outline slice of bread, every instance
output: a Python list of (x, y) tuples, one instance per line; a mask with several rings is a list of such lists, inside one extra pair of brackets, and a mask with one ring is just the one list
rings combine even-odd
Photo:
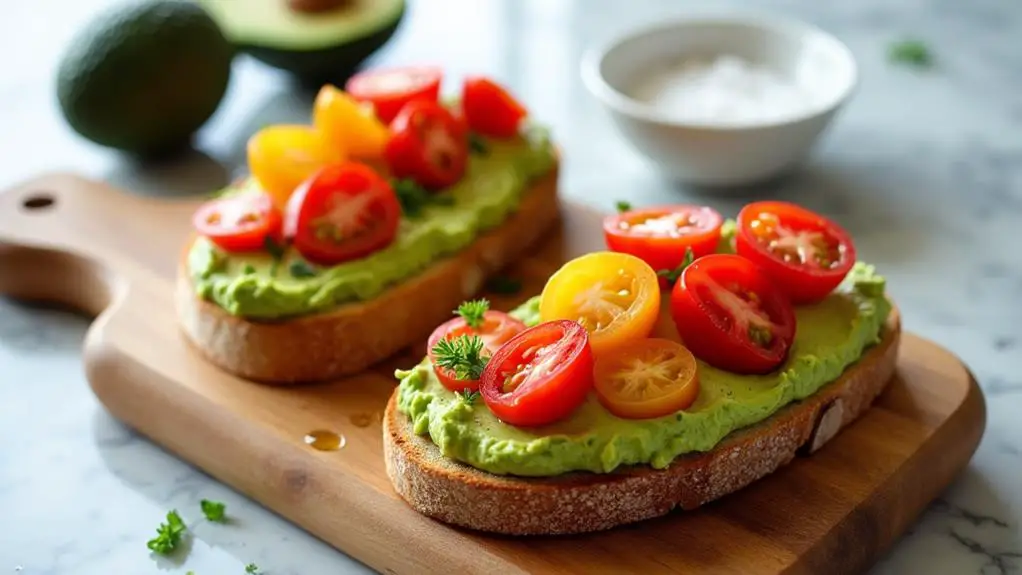
[(470, 529), (514, 535), (549, 535), (591, 532), (664, 515), (676, 507), (691, 510), (744, 487), (792, 461), (797, 454), (813, 452), (865, 412), (890, 381), (895, 368), (901, 333), (900, 318), (895, 308), (885, 324), (881, 342), (872, 347), (837, 379), (806, 399), (788, 405), (761, 423), (731, 433), (712, 451), (681, 456), (663, 471), (644, 466), (627, 467), (608, 474), (577, 472), (549, 478), (525, 478), (494, 475), (444, 457), (427, 436), (416, 436), (406, 415), (396, 409), (396, 391), (388, 403), (383, 424), (386, 471), (398, 494), (419, 512), (441, 521)]
[(557, 194), (557, 173), (555, 169), (542, 178), (535, 180), (524, 194), (517, 211), (497, 227), (482, 234), (467, 248), (435, 263), (412, 278), (395, 285), (369, 301), (346, 304), (328, 312), (276, 322), (254, 321), (232, 315), (215, 304), (197, 297), (186, 270), (187, 245), (179, 263), (176, 301), (180, 325), (187, 337), (205, 358), (222, 369), (244, 378), (268, 383), (289, 384), (322, 381), (356, 373), (427, 337), (436, 326), (448, 319), (459, 304), (479, 291), (488, 277), (522, 256), (555, 226), (560, 216), (560, 206)]

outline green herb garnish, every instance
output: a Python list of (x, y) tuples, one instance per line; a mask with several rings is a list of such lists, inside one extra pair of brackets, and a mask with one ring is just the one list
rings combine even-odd
[(519, 293), (522, 288), (522, 282), (513, 278), (505, 276), (495, 276), (486, 281), (485, 289), (490, 292), (503, 295), (513, 295)]
[(295, 278), (308, 278), (317, 276), (317, 271), (309, 264), (305, 260), (297, 259), (290, 263), (289, 269), (291, 276)]
[(479, 135), (475, 133), (470, 133), (468, 140), (469, 146), (472, 153), (485, 156), (489, 153), (489, 147), (486, 141)]
[(934, 61), (933, 55), (925, 44), (919, 40), (911, 39), (893, 43), (889, 48), (888, 53), (888, 57), (892, 62), (905, 64), (923, 68), (931, 66)]
[(680, 264), (675, 268), (671, 270), (664, 269), (657, 271), (657, 275), (666, 279), (669, 285), (673, 285), (677, 281), (681, 274), (694, 260), (694, 254), (691, 248), (687, 248), (684, 256)]
[(462, 335), (451, 339), (442, 339), (433, 347), (434, 363), (439, 367), (448, 369), (454, 372), (456, 378), (462, 380), (479, 380), (489, 358), (482, 355), (484, 347), (482, 339), (477, 336)]
[(251, 563), (245, 566), (245, 570), (246, 574), (253, 575), (258, 575), (260, 572), (258, 567), (255, 563)]
[(489, 309), (489, 301), (485, 299), (480, 299), (472, 301), (467, 301), (462, 303), (454, 313), (462, 317), (470, 328), (477, 329), (482, 326), (484, 315)]
[(203, 499), (200, 502), (201, 509), (207, 520), (217, 522), (223, 522), (225, 519), (225, 503)]
[(161, 523), (157, 529), (157, 536), (146, 543), (150, 550), (161, 555), (168, 555), (177, 547), (181, 540), (182, 536), (186, 529), (185, 525), (180, 516), (174, 509), (167, 513), (165, 523)]
[(246, 264), (243, 269), (243, 274), (246, 275), (250, 275), (255, 274), (256, 270), (254, 266), (250, 264)]
[(409, 179), (400, 179), (393, 182), (393, 187), (401, 205), (403, 214), (408, 217), (414, 217), (419, 215), (422, 211), (430, 202), (430, 192), (413, 180)]
[(273, 237), (268, 235), (264, 239), (264, 248), (269, 254), (273, 260), (273, 263), (270, 270), (271, 277), (275, 277), (281, 261), (285, 252), (285, 245), (278, 242)]
[(465, 388), (464, 390), (459, 392), (454, 392), (460, 400), (468, 405), (473, 405), (476, 400), (480, 397), (480, 392)]
[(617, 211), (620, 213), (626, 212), (632, 209), (632, 204), (626, 201), (617, 201), (615, 204)]

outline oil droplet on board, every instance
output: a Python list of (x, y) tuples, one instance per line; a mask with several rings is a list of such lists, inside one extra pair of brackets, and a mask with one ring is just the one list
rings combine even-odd
[(342, 435), (332, 431), (319, 429), (308, 432), (304, 438), (304, 442), (315, 449), (322, 451), (329, 451), (341, 449), (346, 445), (346, 438)]

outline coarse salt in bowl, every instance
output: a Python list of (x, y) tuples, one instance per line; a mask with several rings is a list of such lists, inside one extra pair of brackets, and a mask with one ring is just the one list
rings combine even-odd
[(721, 16), (694, 16), (633, 31), (602, 49), (590, 50), (582, 62), (582, 76), (588, 88), (609, 113), (616, 127), (654, 166), (672, 178), (699, 185), (717, 187), (744, 185), (771, 178), (797, 166), (808, 154), (834, 116), (853, 91), (857, 81), (857, 69), (851, 53), (839, 40), (815, 27), (797, 21), (752, 14), (736, 14)]

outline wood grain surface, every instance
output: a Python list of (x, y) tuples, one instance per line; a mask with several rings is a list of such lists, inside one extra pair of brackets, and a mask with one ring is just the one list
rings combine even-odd
[[(594, 535), (520, 539), (481, 535), (447, 527), (415, 513), (395, 495), (385, 475), (381, 452), (380, 414), (395, 385), (393, 370), (419, 361), (420, 346), (365, 373), (333, 383), (291, 388), (264, 386), (231, 377), (202, 361), (180, 336), (172, 303), (177, 258), (197, 200), (170, 200), (132, 195), (70, 175), (55, 173), (0, 193), (0, 293), (69, 305), (96, 316), (85, 342), (85, 371), (94, 392), (111, 414), (171, 451), (343, 551), (382, 572), (397, 573), (853, 573), (869, 568), (969, 461), (986, 426), (984, 397), (967, 369), (953, 354), (918, 336), (904, 335), (896, 377), (872, 410), (812, 456), (802, 458), (744, 490), (700, 509)], [(581, 206), (564, 203), (564, 226), (541, 251), (507, 271), (525, 281), (525, 291), (511, 298), (489, 294), (496, 307), (507, 309), (535, 293), (565, 258), (603, 247), (597, 214)], [(334, 451), (314, 451), (302, 438), (316, 428), (342, 433), (346, 446)]]

